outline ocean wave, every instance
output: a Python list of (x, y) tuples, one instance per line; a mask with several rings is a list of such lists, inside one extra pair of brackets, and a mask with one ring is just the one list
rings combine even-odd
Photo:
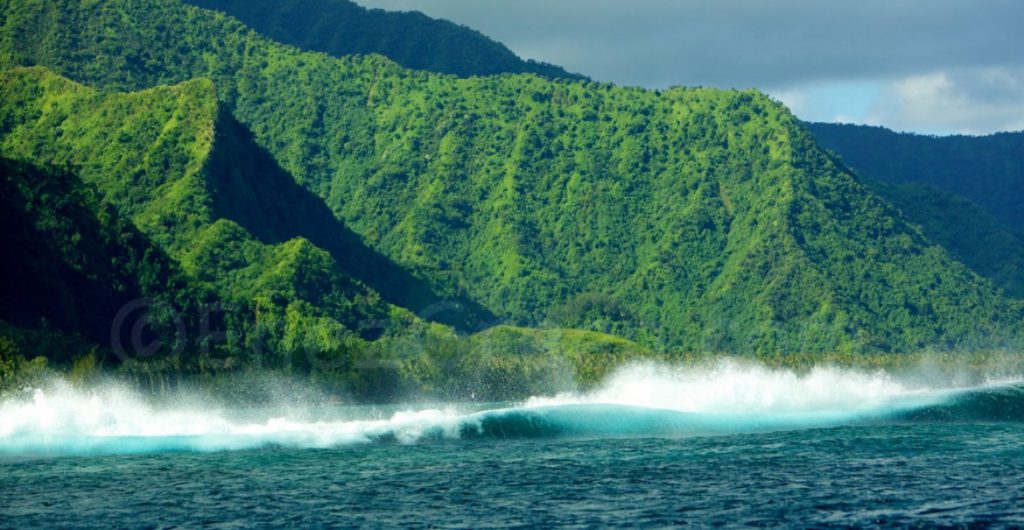
[(117, 387), (79, 389), (63, 383), (36, 390), (31, 397), (0, 402), (0, 455), (73, 455), (236, 450), (275, 445), (308, 448), (324, 448), (367, 443), (412, 443), (428, 440), (640, 436), (679, 436), (830, 427), (867, 422), (977, 421), (1024, 421), (1024, 384), (1017, 380), (990, 382), (968, 387), (932, 386), (880, 372), (872, 373), (823, 367), (801, 374), (754, 365), (724, 363), (704, 369), (676, 369), (652, 364), (622, 369), (594, 392), (532, 398), (519, 404), (481, 410), (480, 404), (388, 410), (341, 407), (282, 407), (273, 409), (243, 410), (220, 407), (198, 400), (155, 405), (136, 393)]

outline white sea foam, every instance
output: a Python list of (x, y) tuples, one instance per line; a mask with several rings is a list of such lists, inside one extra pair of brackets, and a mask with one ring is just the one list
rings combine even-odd
[(724, 361), (712, 366), (700, 368), (679, 368), (651, 363), (629, 366), (618, 371), (596, 390), (583, 394), (568, 393), (552, 397), (532, 398), (525, 403), (529, 407), (537, 407), (572, 404), (612, 404), (709, 414), (751, 414), (869, 410), (897, 399), (939, 391), (928, 386), (901, 381), (882, 371), (873, 373), (828, 367), (817, 367), (802, 375), (788, 370), (771, 369), (755, 364)]
[(366, 442), (385, 436), (402, 443), (412, 443), (427, 434), (456, 438), (462, 415), (452, 409), (430, 409), (399, 411), (385, 417), (371, 419), (317, 418), (313, 411), (292, 409), (259, 413), (227, 410), (208, 405), (154, 406), (137, 394), (117, 387), (107, 387), (85, 390), (58, 383), (46, 389), (36, 389), (30, 399), (10, 400), (0, 404), (0, 453), (54, 453), (131, 452), (158, 450), (217, 450), (240, 449), (271, 444), (314, 448)]
[(480, 411), (479, 407), (466, 406), (394, 408), (385, 413), (344, 407), (296, 406), (255, 410), (237, 410), (214, 405), (197, 398), (162, 401), (157, 405), (137, 393), (113, 386), (83, 389), (57, 382), (26, 397), (0, 402), (0, 455), (136, 453), (140, 452), (237, 450), (272, 445), (309, 448), (325, 448), (384, 440), (412, 443), (429, 438), (456, 438), (467, 433), (488, 436), (530, 436), (539, 429), (558, 434), (611, 435), (659, 435), (676, 432), (708, 433), (839, 425), (858, 419), (883, 417), (891, 412), (935, 405), (964, 390), (893, 377), (888, 374), (820, 367), (802, 374), (750, 364), (725, 362), (705, 368), (675, 368), (651, 363), (621, 369), (593, 392), (532, 398), (515, 407)]

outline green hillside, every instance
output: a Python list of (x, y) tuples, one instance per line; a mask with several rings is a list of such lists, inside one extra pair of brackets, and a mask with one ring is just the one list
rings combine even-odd
[[(100, 93), (39, 68), (16, 68), (0, 73), (1, 155), (75, 169), (83, 178), (2, 159), (4, 215), (2, 285), (5, 295), (0, 304), (0, 392), (20, 358), (41, 356), (61, 367), (91, 355), (146, 384), (161, 386), (182, 376), (207, 376), (267, 368), (302, 374), (341, 392), (368, 399), (387, 399), (409, 393), (451, 397), (508, 397), (521, 389), (565, 390), (565, 383), (608, 371), (616, 363), (647, 351), (622, 339), (583, 331), (547, 330), (530, 336), (548, 337), (544, 356), (528, 355), (519, 347), (497, 348), (492, 341), (458, 337), (449, 327), (423, 323), (407, 310), (385, 303), (379, 294), (348, 273), (361, 270), (397, 293), (411, 307), (432, 295), (394, 265), (365, 248), (323, 205), (281, 171), (230, 115), (220, 109), (209, 82), (200, 80), (133, 93)], [(119, 338), (110, 336), (120, 313), (142, 299), (149, 308), (145, 342), (165, 344), (158, 356), (114, 344), (128, 345), (142, 312), (121, 323)], [(553, 374), (549, 378), (533, 379), (538, 372)], [(443, 310), (425, 316), (444, 317)]]
[[(236, 156), (246, 156), (243, 139), (229, 137), (238, 130), (225, 122), (209, 81), (200, 80), (128, 94), (102, 94), (38, 68), (8, 70), (0, 75), (0, 122), (5, 123), (0, 149), (3, 156), (74, 169), (100, 196), (128, 219), (200, 287), (218, 294), (221, 301), (241, 304), (228, 315), (236, 322), (226, 323), (238, 344), (226, 344), (227, 353), (243, 350), (259, 335), (278, 353), (295, 350), (297, 341), (313, 341), (316, 348), (330, 348), (330, 342), (378, 336), (383, 324), (372, 330), (361, 328), (366, 321), (387, 321), (402, 312), (382, 301), (377, 293), (349, 275), (333, 256), (292, 231), (298, 214), (287, 214), (288, 209), (301, 208), (304, 194), (291, 180), (268, 180), (268, 172), (239, 174), (245, 166), (234, 166), (232, 173), (220, 173), (222, 143), (241, 149)], [(129, 300), (122, 296), (106, 304), (110, 309), (94, 314), (108, 335), (118, 304)], [(201, 309), (194, 303), (171, 304), (184, 318), (199, 320)], [(133, 263), (115, 264), (109, 274), (132, 277), (136, 274)], [(275, 233), (251, 219), (275, 222)], [(100, 344), (110, 343), (105, 335), (88, 334)], [(20, 306), (12, 299), (8, 311), (20, 312)], [(263, 241), (242, 226), (253, 225)], [(108, 280), (97, 288), (101, 295), (103, 287), (118, 283)], [(285, 242), (272, 242), (286, 234), (293, 236)], [(75, 307), (76, 312), (92, 314), (87, 308)], [(277, 207), (258, 208), (271, 202), (277, 201)]]
[[(1012, 174), (1022, 174), (1020, 136), (937, 138), (895, 133), (879, 128), (829, 124), (809, 124), (820, 141), (847, 154), (854, 165), (869, 167), (887, 182), (913, 181), (919, 184), (889, 185), (872, 179), (867, 184), (924, 229), (927, 237), (950, 251), (952, 256), (995, 284), (1007, 294), (1017, 297), (1024, 295), (1024, 253), (1021, 236), (998, 224), (992, 214), (958, 197), (969, 197), (987, 204), (1011, 225), (1018, 209), (1011, 206), (1021, 197), (999, 193), (1004, 187), (1016, 188)], [(430, 23), (449, 25), (444, 21), (435, 21), (414, 13), (395, 13), (365, 9), (345, 0), (302, 0), (286, 2), (218, 0), (192, 0), (187, 3), (228, 13), (265, 35), (285, 43), (338, 56), (354, 53), (379, 53), (403, 65), (438, 72), (465, 75), (466, 71), (455, 71), (436, 61), (479, 55), (486, 65), (508, 64), (497, 50), (508, 51), (492, 41), (471, 41), (479, 35), (465, 27), (460, 39), (442, 32), (427, 31), (428, 37), (416, 30)], [(507, 66), (474, 73), (484, 74), (525, 72), (520, 68)], [(962, 194), (953, 196), (925, 182)], [(409, 58), (409, 54), (428, 55), (431, 59)], [(564, 310), (556, 312), (555, 317), (566, 315)], [(375, 44), (366, 43), (372, 34)]]
[(463, 76), (514, 73), (532, 73), (548, 77), (580, 79), (579, 75), (569, 73), (557, 66), (519, 58), (505, 46), (470, 28), (444, 20), (434, 19), (419, 12), (390, 12), (378, 9), (367, 9), (347, 0), (186, 0), (190, 4), (227, 13), (274, 40), (310, 51), (319, 51), (335, 56), (376, 53), (388, 57), (405, 67)]
[(1019, 206), (1024, 200), (1024, 132), (1002, 133), (986, 136), (957, 136), (935, 137), (912, 134), (897, 133), (881, 127), (814, 123), (808, 125), (821, 145), (838, 153), (850, 167), (870, 178), (892, 184), (918, 183), (931, 186), (966, 198), (985, 208), (992, 216), (1016, 232), (1024, 234), (1024, 210)]
[[(1, 158), (0, 166), (0, 248), (4, 257), (0, 262), (0, 292), (4, 293), (0, 307), (0, 322), (31, 332), (25, 336), (14, 332), (13, 337), (31, 337), (31, 343), (20, 344), (22, 351), (30, 357), (42, 354), (57, 363), (68, 363), (76, 356), (88, 353), (92, 345), (111, 344), (112, 323), (125, 305), (142, 298), (152, 300), (150, 337), (172, 342), (174, 327), (166, 319), (159, 321), (159, 304), (171, 304), (193, 318), (199, 304), (214, 301), (210, 294), (190, 284), (180, 268), (89, 186), (72, 174)], [(125, 329), (130, 330), (141, 314), (128, 314)], [(11, 338), (6, 327), (0, 335)], [(120, 339), (129, 340), (127, 332)]]
[[(897, 206), (910, 220), (923, 228), (927, 237), (950, 251), (952, 256), (992, 282), (1010, 296), (1020, 297), (1024, 292), (1024, 249), (1020, 237), (1004, 226), (993, 225), (993, 215), (963, 199), (926, 185), (889, 185), (872, 180), (867, 183), (877, 193)], [(894, 149), (890, 138), (894, 133), (876, 128), (826, 124), (810, 124), (811, 129), (827, 144), (850, 152), (853, 159), (866, 164), (885, 174), (894, 171), (903, 171), (897, 176), (888, 175), (890, 181), (909, 178), (936, 181), (946, 187), (977, 196), (983, 192), (970, 190), (947, 173), (952, 169), (971, 167), (971, 178), (1000, 179), (996, 172), (1014, 172), (1013, 157), (1020, 146), (1008, 134), (1000, 142), (990, 138), (959, 137), (952, 140), (901, 134), (900, 149)], [(352, 53), (354, 37), (364, 31), (383, 39), (406, 34), (399, 20), (407, 14), (365, 10), (354, 4), (343, 1), (311, 2), (241, 2), (230, 0), (191, 0), (191, 4), (223, 11), (238, 18), (261, 33), (282, 42), (339, 56)], [(400, 42), (417, 44), (416, 49), (429, 51), (443, 57), (458, 57), (466, 53), (462, 41), (440, 38), (424, 41), (402, 38)], [(381, 46), (359, 50), (382, 54), (404, 65), (409, 65), (402, 52)], [(997, 158), (1010, 158), (1012, 163), (991, 163), (995, 151), (999, 151)], [(369, 12), (379, 17), (374, 22), (358, 19)], [(567, 315), (564, 307), (553, 312), (556, 321)], [(916, 151), (910, 164), (904, 160), (908, 149)], [(440, 72), (447, 70), (429, 65), (415, 67)], [(296, 32), (288, 28), (312, 27), (317, 30)], [(940, 166), (944, 173), (936, 177), (933, 166)], [(489, 48), (479, 44), (472, 49), (484, 50)], [(999, 195), (991, 189), (988, 195)]]
[[(302, 188), (261, 149), (251, 142), (251, 134), (220, 108), (210, 81), (200, 80), (129, 94), (102, 94), (41, 69), (14, 69), (3, 74), (3, 120), (9, 125), (0, 145), (6, 155), (75, 168), (151, 237), (188, 268), (197, 268), (191, 261), (203, 259), (203, 249), (237, 248), (240, 253), (247, 247), (266, 248), (288, 242), (287, 248), (301, 249), (317, 245), (324, 249), (307, 256), (330, 269), (334, 280), (305, 290), (305, 297), (324, 298), (337, 288), (339, 298), (380, 298), (358, 283), (364, 281), (391, 296), (401, 305), (417, 310), (437, 301), (428, 289), (366, 246), (327, 210), (321, 201)], [(203, 277), (224, 287), (229, 294), (247, 296), (251, 281), (239, 289), (232, 281), (239, 273), (229, 259), (203, 263)], [(338, 319), (379, 318), (380, 314), (356, 314), (339, 309), (335, 315)], [(268, 259), (285, 255), (275, 251)]]
[(995, 219), (987, 210), (964, 198), (927, 185), (917, 184), (892, 185), (874, 181), (867, 181), (870, 187), (900, 210), (910, 221), (919, 225), (927, 237), (947, 249), (954, 258), (968, 266), (980, 275), (989, 279), (1007, 295), (1019, 298), (1024, 297), (1024, 238)]
[(912, 222), (921, 226), (927, 237), (949, 250), (952, 256), (991, 281), (1009, 296), (1024, 297), (1024, 218), (1018, 205), (1024, 197), (1024, 133), (1003, 133), (982, 137), (962, 136), (936, 137), (899, 133), (878, 127), (816, 123), (807, 125), (822, 145), (835, 151), (864, 178), (866, 183), (874, 191), (898, 207)]
[(372, 247), (415, 274), (443, 296), (465, 296), (513, 323), (533, 326), (558, 317), (557, 325), (613, 331), (658, 349), (747, 352), (782, 351), (898, 351), (1005, 344), (1020, 337), (1021, 308), (998, 297), (990, 284), (953, 260), (825, 154), (787, 109), (758, 93), (692, 89), (650, 91), (584, 82), (549, 81), (530, 75), (463, 79), (407, 70), (379, 57), (332, 58), (274, 44), (226, 17), (170, 1), (46, 2), (25, 0), (4, 3), (3, 64), (43, 64), (80, 81), (108, 89), (138, 88), (201, 77), (212, 78), (220, 100), (289, 174), (317, 195)]
[[(397, 50), (385, 44), (359, 47), (369, 33), (379, 40), (391, 42), (397, 36), (411, 48), (446, 58), (465, 56), (470, 49), (479, 53), (491, 50), (486, 44), (448, 38), (420, 39), (415, 31), (410, 39), (402, 17), (417, 20), (416, 14), (369, 11), (343, 0), (278, 2), (219, 0), (189, 0), (191, 4), (221, 11), (236, 17), (261, 33), (281, 42), (338, 56), (354, 53), (379, 53), (403, 65), (439, 72), (457, 73), (436, 64), (411, 64), (407, 57), (409, 50)], [(876, 192), (895, 205), (915, 223), (923, 226), (927, 237), (950, 251), (953, 257), (992, 282), (1009, 296), (1024, 296), (1024, 248), (1019, 235), (994, 224), (992, 215), (964, 200), (927, 185), (889, 185), (872, 180), (867, 183)], [(1013, 158), (1014, 142), (995, 142), (987, 138), (959, 138), (954, 142), (903, 134), (900, 149), (893, 149), (889, 136), (896, 134), (875, 128), (827, 124), (809, 124), (824, 143), (850, 152), (852, 159), (875, 168), (891, 181), (909, 178), (939, 181), (943, 186), (976, 195), (948, 175), (937, 177), (931, 165), (942, 167), (943, 171), (971, 166), (973, 179), (980, 170), (995, 179), (994, 172), (1013, 171), (1012, 164), (980, 164), (991, 159), (993, 149), (1002, 150), (1003, 157)], [(906, 149), (919, 150), (910, 164), (904, 161)], [(563, 308), (554, 312), (556, 321), (567, 314)], [(481, 73), (522, 72), (509, 67), (502, 72), (490, 71)], [(904, 172), (896, 177), (886, 174), (897, 169)], [(487, 64), (500, 64), (496, 57), (486, 60)], [(315, 28), (298, 32), (293, 28)]]

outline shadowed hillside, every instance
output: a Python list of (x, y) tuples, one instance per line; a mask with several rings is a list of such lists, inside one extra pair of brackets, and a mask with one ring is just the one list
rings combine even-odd
[[(528, 75), (464, 79), (408, 70), (377, 56), (336, 58), (277, 45), (227, 17), (170, 1), (121, 0), (94, 4), (25, 1), (5, 6), (2, 64), (38, 64), (106, 90), (144, 87), (202, 77), (212, 79), (219, 101), (293, 178), (315, 194), (367, 244), (427, 283), (439, 296), (467, 298), (514, 324), (537, 325), (557, 317), (556, 325), (610, 331), (659, 349), (735, 352), (909, 351), (1013, 344), (1020, 338), (1020, 306), (1002, 299), (990, 284), (953, 259), (828, 155), (785, 108), (759, 93), (694, 89), (651, 91), (585, 82), (551, 81)], [(42, 36), (31, 43), (12, 37), (26, 32)]]
[(1024, 201), (1024, 132), (1004, 133), (978, 137), (966, 136), (935, 137), (893, 132), (882, 127), (813, 123), (808, 125), (822, 146), (835, 151), (855, 170), (873, 179), (893, 184), (917, 183), (931, 186), (963, 197), (983, 207), (995, 218), (1017, 233), (1024, 232), (1024, 209), (1019, 207)]
[(189, 0), (190, 4), (227, 13), (274, 40), (310, 51), (319, 51), (335, 56), (375, 53), (386, 56), (405, 67), (463, 76), (514, 73), (532, 73), (551, 78), (582, 79), (580, 75), (569, 73), (557, 66), (521, 59), (505, 46), (470, 28), (444, 20), (431, 18), (419, 12), (390, 12), (378, 9), (367, 9), (347, 0)]

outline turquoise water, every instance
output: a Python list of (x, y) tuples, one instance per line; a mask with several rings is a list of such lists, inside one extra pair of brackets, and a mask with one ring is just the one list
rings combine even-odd
[(254, 525), (471, 527), (740, 525), (749, 526), (1024, 526), (1024, 384), (1007, 382), (943, 388), (877, 375), (830, 371), (801, 375), (731, 367), (709, 372), (662, 375), (650, 369), (621, 374), (595, 393), (547, 397), (509, 405), (414, 406), (385, 409), (333, 406), (241, 411), (198, 402), (156, 406), (126, 391), (53, 389), (0, 405), (0, 527), (245, 527)]

